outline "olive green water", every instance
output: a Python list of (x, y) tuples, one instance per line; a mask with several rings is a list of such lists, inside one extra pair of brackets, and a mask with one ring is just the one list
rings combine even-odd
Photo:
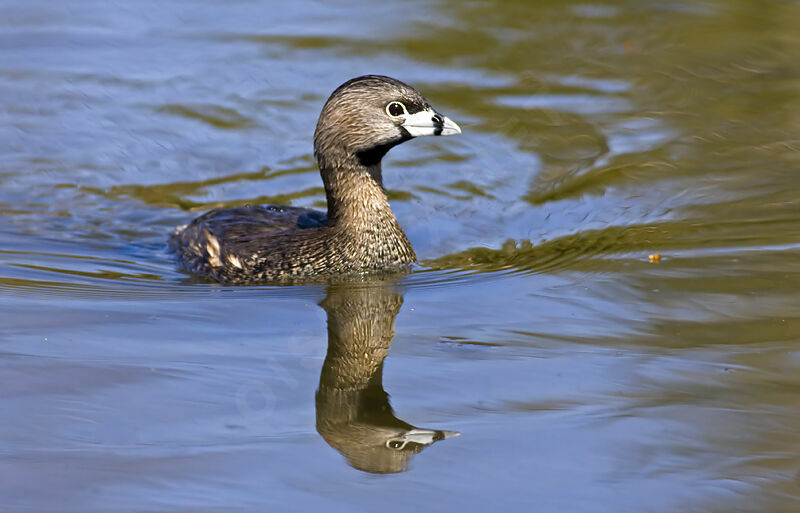
[[(0, 512), (529, 511), (554, 512), (797, 512), (800, 502), (800, 3), (785, 1), (456, 2), (324, 3), (42, 1), (0, 1)], [(460, 137), (419, 139), (390, 151), (383, 168), (393, 207), (424, 265), (398, 280), (334, 286), (226, 287), (199, 282), (178, 271), (165, 247), (170, 230), (210, 208), (260, 202), (322, 207), (325, 199), (311, 153), (311, 136), (322, 102), (340, 82), (363, 73), (389, 74), (414, 85), (464, 129)]]

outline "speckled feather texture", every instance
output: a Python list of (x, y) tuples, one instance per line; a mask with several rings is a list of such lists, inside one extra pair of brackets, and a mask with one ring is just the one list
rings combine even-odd
[(363, 76), (346, 82), (334, 92), (323, 107), (315, 132), (314, 149), (325, 188), (328, 206), (327, 214), (303, 208), (276, 206), (252, 206), (210, 211), (174, 232), (169, 244), (185, 269), (197, 275), (225, 283), (250, 283), (294, 280), (301, 278), (407, 269), (417, 259), (414, 251), (391, 210), (382, 183), (381, 159), (390, 148), (412, 138), (401, 125), (404, 118), (389, 115), (387, 105), (394, 101), (402, 102), (410, 115), (430, 108), (429, 103), (412, 87), (389, 77)]
[[(305, 277), (368, 273), (373, 271), (405, 269), (416, 260), (414, 250), (388, 208), (385, 218), (356, 230), (349, 225), (327, 223), (323, 213), (307, 209), (278, 206), (254, 206), (231, 209), (219, 209), (208, 212), (174, 234), (171, 240), (171, 248), (177, 253), (184, 268), (197, 275), (225, 283), (247, 283), (289, 281)], [(314, 220), (322, 220), (322, 224), (314, 225)]]

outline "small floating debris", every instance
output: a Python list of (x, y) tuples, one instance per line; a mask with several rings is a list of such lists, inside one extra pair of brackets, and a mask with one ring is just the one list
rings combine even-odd
[(651, 263), (659, 263), (661, 260), (661, 254), (659, 253), (653, 253), (648, 256), (648, 261)]

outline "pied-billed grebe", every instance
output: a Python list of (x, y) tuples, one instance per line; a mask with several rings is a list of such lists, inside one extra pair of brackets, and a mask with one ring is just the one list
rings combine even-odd
[(416, 261), (416, 254), (391, 211), (382, 183), (381, 158), (394, 146), (417, 136), (458, 134), (462, 131), (453, 121), (435, 111), (421, 94), (407, 84), (385, 76), (368, 75), (355, 78), (343, 84), (333, 92), (323, 107), (314, 135), (314, 151), (326, 191), (328, 214), (304, 208), (277, 206), (252, 206), (212, 210), (175, 231), (170, 241), (184, 268), (193, 273), (225, 283), (263, 282), (326, 275), (357, 273), (403, 268)]
[(319, 433), (329, 445), (344, 455), (352, 466), (363, 471), (378, 473), (400, 472), (406, 470), (412, 457), (435, 442), (458, 436), (459, 432), (418, 428), (395, 416), (382, 382), (384, 361), (394, 337), (394, 322), (403, 302), (403, 297), (385, 282), (372, 281), (363, 286), (353, 287), (350, 283), (328, 287), (326, 297), (320, 304), (327, 313), (328, 346), (316, 395), (316, 426)]

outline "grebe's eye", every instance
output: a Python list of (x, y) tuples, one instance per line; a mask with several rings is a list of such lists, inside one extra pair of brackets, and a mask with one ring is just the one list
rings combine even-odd
[(408, 111), (403, 103), (396, 101), (391, 101), (386, 107), (386, 111), (389, 116), (395, 118), (404, 115), (408, 115)]
[(402, 450), (405, 446), (407, 441), (395, 439), (391, 439), (386, 441), (386, 447), (395, 450)]

